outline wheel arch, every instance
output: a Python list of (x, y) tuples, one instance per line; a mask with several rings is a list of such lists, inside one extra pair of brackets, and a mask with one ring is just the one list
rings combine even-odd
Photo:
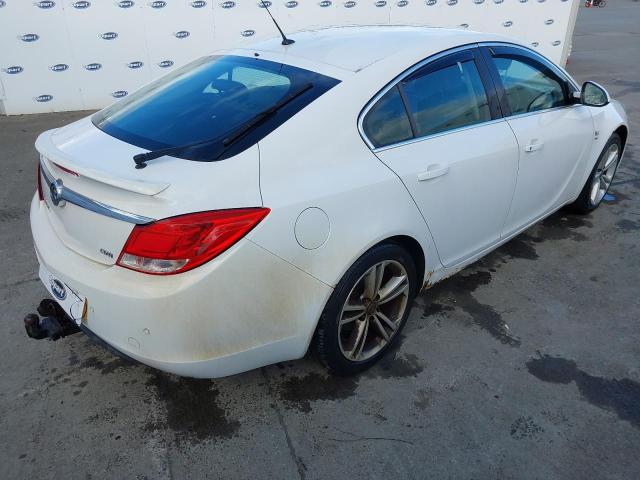
[(623, 124), (619, 126), (613, 131), (613, 134), (617, 134), (620, 136), (622, 143), (622, 151), (624, 152), (625, 147), (628, 136), (628, 127)]
[[(405, 249), (411, 256), (414, 262), (416, 269), (417, 278), (424, 284), (425, 280), (425, 275), (426, 255), (420, 243), (414, 238), (408, 235), (395, 235), (384, 240), (373, 246), (388, 243), (394, 243), (399, 245)], [(421, 291), (422, 285), (418, 285), (418, 291)]]

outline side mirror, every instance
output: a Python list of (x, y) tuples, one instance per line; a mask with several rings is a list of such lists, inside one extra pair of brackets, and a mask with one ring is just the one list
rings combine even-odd
[(608, 92), (603, 87), (596, 83), (591, 81), (588, 81), (583, 84), (580, 95), (580, 103), (589, 106), (602, 107), (610, 103), (610, 98)]

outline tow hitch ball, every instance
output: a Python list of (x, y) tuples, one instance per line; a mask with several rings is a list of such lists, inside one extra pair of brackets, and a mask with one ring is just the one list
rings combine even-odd
[(50, 299), (43, 299), (37, 307), (38, 314), (31, 313), (26, 315), (24, 319), (24, 323), (26, 331), (29, 337), (36, 339), (41, 339), (48, 338), (54, 341), (69, 335), (79, 332), (80, 330), (76, 324), (56, 302)]

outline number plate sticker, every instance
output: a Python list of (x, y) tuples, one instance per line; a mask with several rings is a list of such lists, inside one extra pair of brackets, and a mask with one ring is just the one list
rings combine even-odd
[(51, 295), (72, 319), (79, 325), (81, 324), (85, 314), (86, 304), (86, 298), (79, 295), (63, 282), (48, 271), (42, 264), (39, 271), (39, 277)]

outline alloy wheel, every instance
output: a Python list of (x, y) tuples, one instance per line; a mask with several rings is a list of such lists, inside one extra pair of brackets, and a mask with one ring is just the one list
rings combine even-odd
[(610, 186), (616, 171), (619, 159), (619, 147), (616, 143), (612, 143), (606, 151), (599, 162), (594, 173), (589, 197), (591, 204), (595, 207), (601, 202)]
[(385, 260), (374, 265), (362, 275), (351, 290), (341, 310), (338, 328), (339, 345), (342, 353), (348, 360), (356, 362), (368, 359), (380, 352), (391, 340), (400, 327), (409, 301), (410, 288), (409, 277), (403, 265), (396, 261), (390, 260)]

